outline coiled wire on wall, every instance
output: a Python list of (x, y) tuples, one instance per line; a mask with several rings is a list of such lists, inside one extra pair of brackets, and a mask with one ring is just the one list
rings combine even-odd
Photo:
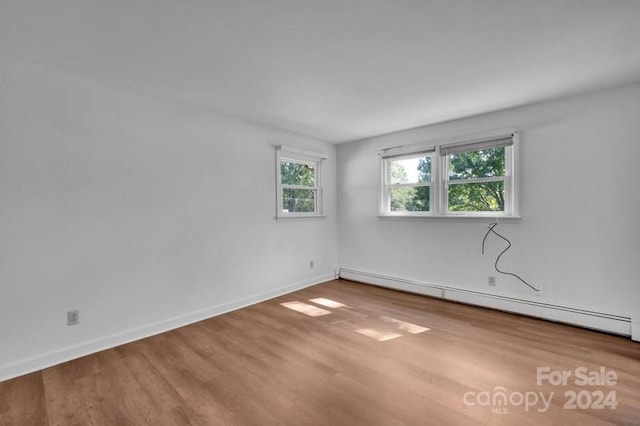
[(511, 242), (505, 237), (500, 234), (494, 229), (498, 224), (497, 222), (490, 224), (482, 242), (482, 253), (484, 256), (485, 248), (485, 243), (487, 238), (490, 234), (494, 234), (503, 240), (507, 242), (508, 246), (498, 255), (493, 266), (498, 273), (515, 277), (523, 283), (532, 289), (538, 292), (540, 291), (540, 289), (530, 284), (518, 275), (514, 273), (501, 270), (498, 266), (499, 261), (503, 254), (508, 251), (511, 247)]

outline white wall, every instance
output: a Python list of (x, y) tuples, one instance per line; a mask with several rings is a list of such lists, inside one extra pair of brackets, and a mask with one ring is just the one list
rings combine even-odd
[[(5, 58), (0, 60), (0, 351), (0, 379), (172, 327), (286, 291), (331, 278), (337, 265), (335, 148), (329, 144), (287, 132), (248, 123), (125, 88), (108, 86), (84, 77)], [(275, 222), (275, 149), (278, 143), (326, 152), (330, 157), (325, 163), (325, 219)], [(66, 310), (80, 309), (80, 325), (66, 326)]]
[[(346, 268), (423, 283), (429, 283), (487, 293), (587, 309), (628, 317), (639, 311), (640, 291), (638, 280), (640, 269), (640, 192), (638, 188), (640, 181), (640, 83), (608, 90), (400, 132), (338, 146), (338, 240), (340, 265)], [(481, 256), (481, 242), (490, 221), (485, 219), (384, 219), (377, 217), (379, 182), (378, 150), (392, 146), (417, 144), (517, 125), (520, 130), (521, 221), (502, 222), (496, 229), (512, 240), (513, 247), (503, 258), (501, 265), (504, 269), (515, 272), (542, 289), (540, 296), (512, 278), (499, 275), (493, 269), (495, 255), (504, 246), (491, 237), (488, 255)], [(487, 287), (488, 275), (497, 275), (497, 287)]]
[[(335, 147), (317, 140), (237, 120), (202, 109), (25, 62), (0, 57), (0, 380), (182, 324), (329, 278), (337, 266), (424, 282), (589, 309), (627, 316), (640, 312), (638, 279), (640, 252), (639, 191), (640, 84), (544, 103), (378, 137)], [(479, 254), (488, 220), (397, 220), (377, 218), (379, 170), (377, 151), (383, 148), (475, 133), (510, 126), (521, 128), (521, 221), (500, 223), (499, 229), (515, 244), (502, 264), (543, 289), (540, 298), (513, 279), (498, 276), (497, 288), (486, 287), (487, 275), (495, 275), (492, 256)], [(274, 145), (285, 144), (329, 153), (325, 177), (327, 219), (275, 222)], [(67, 327), (65, 313), (73, 308), (81, 311), (81, 325)], [(494, 239), (488, 251), (494, 255), (501, 246)]]

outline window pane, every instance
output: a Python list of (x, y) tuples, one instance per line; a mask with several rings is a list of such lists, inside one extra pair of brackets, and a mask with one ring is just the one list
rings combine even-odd
[(394, 212), (413, 211), (421, 211), (425, 212), (430, 210), (430, 186), (422, 186), (420, 187), (412, 187), (390, 188), (390, 211)]
[(470, 151), (448, 155), (449, 173), (449, 180), (499, 176), (505, 176), (505, 147), (493, 148), (475, 151)]
[(473, 212), (492, 211), (504, 211), (504, 182), (501, 181), (497, 182), (474, 183), (456, 184), (450, 184), (448, 191), (448, 211), (469, 211)]
[(315, 208), (316, 204), (315, 200), (316, 194), (316, 190), (283, 188), (283, 207), (282, 205), (283, 212), (315, 212)]
[(404, 159), (393, 159), (389, 160), (389, 178), (390, 184), (417, 183), (431, 182), (431, 156), (423, 156), (419, 157)]
[(316, 176), (315, 166), (307, 164), (284, 160), (282, 160), (280, 164), (281, 176), (281, 183), (283, 184), (309, 186), (315, 186)]

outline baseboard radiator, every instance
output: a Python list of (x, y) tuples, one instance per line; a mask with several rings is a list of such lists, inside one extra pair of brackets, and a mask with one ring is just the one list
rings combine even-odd
[[(339, 272), (339, 278), (409, 292), (452, 301), (520, 314), (606, 332), (627, 336), (632, 336), (632, 321), (629, 317), (592, 310), (547, 303), (539, 301), (497, 295), (447, 286), (419, 282), (411, 280), (343, 268)], [(634, 329), (633, 339), (637, 341), (637, 333)], [(637, 326), (635, 320), (633, 324)]]

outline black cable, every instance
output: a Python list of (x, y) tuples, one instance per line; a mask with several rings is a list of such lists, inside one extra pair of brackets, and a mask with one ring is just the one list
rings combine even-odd
[(485, 242), (489, 234), (492, 233), (507, 242), (508, 246), (498, 255), (495, 262), (494, 267), (497, 272), (501, 274), (513, 276), (532, 289), (539, 292), (540, 290), (527, 282), (519, 276), (517, 274), (500, 270), (498, 267), (498, 263), (502, 255), (511, 248), (511, 242), (505, 237), (501, 235), (493, 229), (499, 224), (497, 222), (489, 225), (488, 228), (489, 228), (483, 239), (482, 244), (482, 254), (484, 255)]

